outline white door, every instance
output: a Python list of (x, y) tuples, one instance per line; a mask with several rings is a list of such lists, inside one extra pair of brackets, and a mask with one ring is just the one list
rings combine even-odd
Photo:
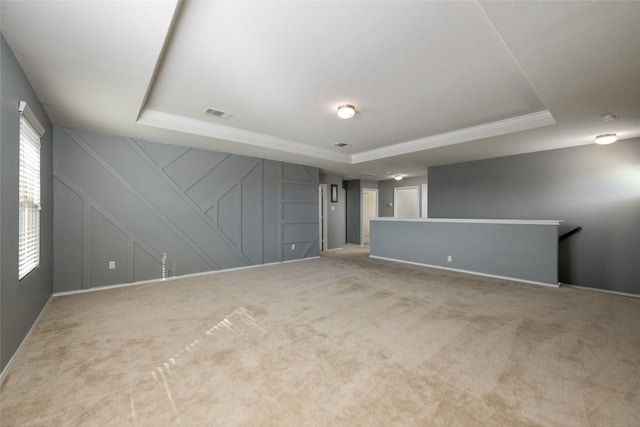
[(374, 218), (378, 216), (377, 190), (371, 189), (364, 189), (363, 194), (362, 223), (362, 244), (366, 245), (370, 243), (370, 218)]
[(419, 217), (419, 191), (418, 186), (413, 186), (411, 187), (398, 187), (394, 189), (394, 217), (401, 218), (415, 218)]

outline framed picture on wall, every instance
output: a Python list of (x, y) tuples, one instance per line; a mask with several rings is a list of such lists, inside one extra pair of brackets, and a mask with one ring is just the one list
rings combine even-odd
[(337, 203), (338, 201), (338, 185), (334, 184), (331, 184), (331, 202), (333, 203)]

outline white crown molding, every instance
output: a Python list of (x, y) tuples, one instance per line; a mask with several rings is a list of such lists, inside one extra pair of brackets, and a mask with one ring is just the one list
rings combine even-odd
[(351, 163), (355, 164), (426, 150), (447, 146), (470, 141), (485, 138), (556, 124), (555, 120), (548, 110), (524, 115), (471, 127), (396, 144), (354, 154), (351, 157)]
[(246, 144), (266, 149), (287, 152), (347, 164), (355, 164), (447, 146), (470, 141), (551, 125), (556, 123), (550, 112), (546, 110), (436, 135), (374, 149), (353, 154), (340, 153), (307, 144), (223, 125), (148, 109), (144, 109), (138, 119), (136, 123), (165, 129)]
[(153, 110), (144, 109), (138, 118), (137, 123), (150, 126), (208, 137), (247, 144), (267, 149), (280, 151), (313, 157), (349, 164), (351, 163), (351, 155), (344, 153), (340, 153), (298, 142), (284, 139), (268, 135), (186, 117)]

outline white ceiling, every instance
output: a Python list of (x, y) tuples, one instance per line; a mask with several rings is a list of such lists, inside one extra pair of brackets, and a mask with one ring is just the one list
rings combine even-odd
[[(1, 1), (1, 30), (54, 124), (106, 133), (312, 165), (345, 176), (385, 179), (391, 174), (424, 175), (428, 166), (587, 144), (599, 133), (617, 132), (620, 138), (640, 137), (640, 1), (509, 2), (443, 1), (374, 2), (324, 1)], [(344, 103), (356, 104), (358, 114), (348, 121), (337, 118), (337, 106)], [(208, 106), (234, 114), (227, 120), (202, 114)], [(598, 117), (611, 111), (620, 115), (616, 121), (606, 123)], [(333, 146), (338, 141), (351, 144), (347, 149)]]

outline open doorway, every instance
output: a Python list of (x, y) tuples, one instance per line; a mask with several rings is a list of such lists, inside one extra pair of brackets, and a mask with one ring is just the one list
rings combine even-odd
[(378, 216), (378, 189), (367, 189), (363, 189), (362, 202), (362, 216), (361, 220), (362, 228), (362, 235), (361, 245), (368, 245), (370, 242), (370, 219)]
[(419, 201), (419, 191), (418, 186), (413, 186), (409, 187), (398, 187), (394, 189), (394, 217), (399, 218), (415, 218), (419, 217), (419, 212), (420, 208)]

